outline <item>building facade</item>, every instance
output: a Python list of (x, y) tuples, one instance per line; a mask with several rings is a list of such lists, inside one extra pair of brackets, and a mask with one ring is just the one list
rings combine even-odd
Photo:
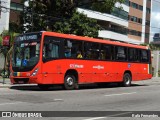
[(0, 34), (5, 30), (10, 30), (8, 29), (12, 26), (9, 25), (19, 25), (20, 19), (20, 12), (23, 11), (23, 5), (19, 3), (21, 3), (21, 0), (0, 0)]
[(10, 7), (10, 23), (12, 23), (19, 24), (20, 22), (20, 12), (24, 11), (23, 10), (23, 4), (21, 4), (21, 0), (11, 0)]
[[(90, 18), (96, 19), (101, 26), (103, 30), (99, 30), (99, 37), (108, 39), (113, 40), (132, 43), (137, 44), (149, 43), (150, 25), (150, 21), (151, 5), (151, 1), (149, 0), (125, 0), (125, 2), (124, 4), (116, 3), (114, 9), (110, 14), (98, 12), (91, 9), (89, 9), (86, 7), (80, 7), (79, 6), (78, 11), (85, 14)], [(122, 9), (119, 9), (119, 7), (122, 7)]]
[(154, 43), (155, 44), (160, 44), (160, 6), (159, 8), (160, 4), (160, 0), (152, 0), (152, 6), (151, 4), (152, 8), (151, 21), (151, 28), (150, 41)]
[(10, 0), (0, 0), (0, 35), (3, 31), (4, 30), (8, 30), (9, 28), (9, 23), (10, 9)]

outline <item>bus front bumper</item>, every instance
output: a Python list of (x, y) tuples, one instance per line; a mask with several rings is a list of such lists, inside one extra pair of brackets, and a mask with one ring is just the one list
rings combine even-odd
[(18, 77), (10, 76), (11, 83), (14, 84), (36, 84), (37, 82), (37, 77)]

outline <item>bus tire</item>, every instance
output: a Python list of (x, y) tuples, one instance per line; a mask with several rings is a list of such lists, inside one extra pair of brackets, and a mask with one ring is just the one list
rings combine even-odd
[(68, 74), (68, 75), (65, 76), (64, 83), (64, 87), (67, 91), (68, 90), (78, 89), (78, 83), (76, 81), (76, 77), (73, 75)]
[(38, 83), (38, 87), (42, 90), (48, 90), (51, 86), (51, 85), (39, 84)]
[(123, 77), (123, 79), (122, 86), (127, 87), (129, 87), (131, 84), (132, 79), (130, 74), (129, 73), (125, 73)]

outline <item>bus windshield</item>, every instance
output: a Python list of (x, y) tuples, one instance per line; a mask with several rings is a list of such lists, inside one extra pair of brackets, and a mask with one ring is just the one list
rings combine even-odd
[(39, 60), (40, 50), (40, 41), (41, 35), (39, 34), (23, 34), (25, 35), (21, 35), (16, 38), (14, 44), (12, 59), (12, 68), (16, 71), (27, 71), (33, 69), (33, 67), (37, 64)]

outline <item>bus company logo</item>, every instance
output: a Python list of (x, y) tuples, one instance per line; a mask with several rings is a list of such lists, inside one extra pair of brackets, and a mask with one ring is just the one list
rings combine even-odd
[(104, 69), (104, 66), (97, 65), (99, 66), (93, 66), (94, 69), (99, 69), (97, 70)]
[(84, 65), (72, 64), (70, 64), (70, 68), (84, 68)]
[(128, 68), (132, 67), (131, 66), (130, 62), (128, 65)]

